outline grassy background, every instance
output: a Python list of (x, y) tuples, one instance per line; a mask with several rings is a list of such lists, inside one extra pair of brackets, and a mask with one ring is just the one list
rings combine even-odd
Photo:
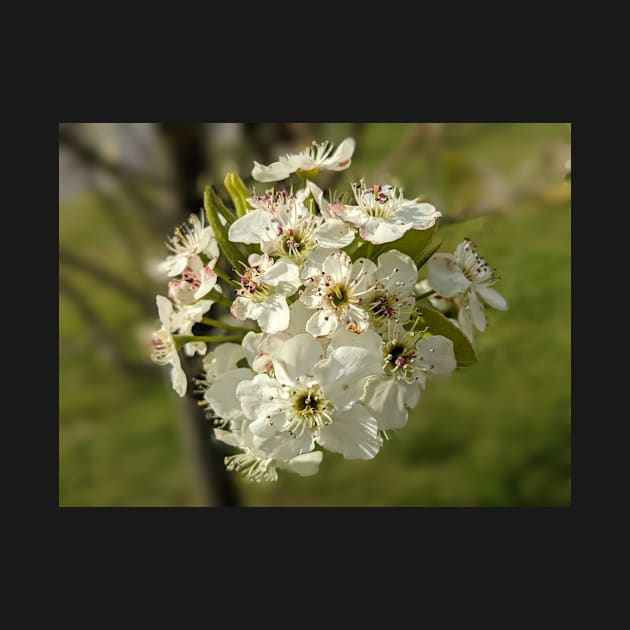
[[(497, 286), (511, 307), (505, 314), (488, 309), (489, 329), (477, 338), (478, 364), (456, 372), (449, 381), (429, 386), (403, 431), (394, 433), (376, 458), (368, 462), (345, 461), (341, 456), (326, 452), (319, 475), (307, 479), (282, 472), (277, 484), (250, 484), (237, 479), (244, 506), (487, 506), (568, 505), (570, 501), (570, 201), (536, 201), (520, 203), (509, 213), (441, 227), (442, 251), (451, 251), (464, 236), (474, 239), (482, 254), (504, 279)], [(131, 379), (114, 368), (109, 358), (96, 349), (84, 322), (64, 295), (60, 295), (60, 352), (59, 505), (86, 506), (182, 506), (199, 504), (178, 415), (179, 399), (168, 387), (168, 369), (154, 377)], [(447, 208), (475, 192), (468, 165), (484, 163), (508, 175), (529, 155), (536, 156), (550, 143), (570, 140), (570, 127), (559, 124), (498, 124), (494, 125), (454, 125), (446, 131), (453, 146), (409, 155), (394, 172), (409, 194), (430, 194)], [(65, 244), (131, 277), (134, 270), (123, 246), (109, 227), (95, 199), (86, 194), (60, 206), (60, 244)], [(138, 308), (107, 288), (92, 285), (78, 273), (71, 280), (86, 293), (110, 328), (125, 335), (133, 355), (141, 361), (145, 353), (136, 339), (146, 322)], [(407, 125), (369, 124), (358, 146), (351, 173), (356, 177), (373, 167), (405, 134)], [(162, 242), (147, 242), (150, 251), (160, 258), (165, 254)]]

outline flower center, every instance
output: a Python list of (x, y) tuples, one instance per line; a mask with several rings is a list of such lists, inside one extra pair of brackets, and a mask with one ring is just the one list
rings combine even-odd
[(347, 286), (342, 284), (338, 284), (333, 287), (329, 294), (329, 298), (334, 307), (339, 309), (349, 304), (350, 300), (350, 292)]
[(355, 196), (359, 205), (368, 216), (372, 217), (389, 219), (395, 217), (398, 209), (398, 200), (394, 188), (387, 186), (374, 185), (373, 187), (355, 186)]
[(369, 308), (375, 318), (381, 318), (394, 319), (398, 317), (400, 299), (398, 295), (385, 292), (382, 292), (371, 301)]
[(299, 258), (305, 248), (304, 235), (299, 231), (292, 229), (283, 230), (282, 228), (278, 228), (280, 232), (280, 249), (282, 254), (294, 258)]
[(394, 340), (386, 346), (385, 353), (385, 359), (384, 364), (385, 372), (391, 375), (398, 374), (402, 378), (406, 378), (410, 377), (413, 370), (413, 364), (417, 356), (415, 348), (415, 345), (409, 345), (397, 340)]
[(256, 266), (252, 268), (248, 268), (240, 277), (240, 288), (236, 290), (238, 296), (250, 298), (255, 302), (261, 302), (274, 291), (273, 287), (263, 284), (260, 280), (259, 275), (259, 270)]
[(305, 390), (296, 391), (292, 392), (291, 407), (291, 412), (292, 418), (288, 428), (289, 434), (293, 437), (299, 437), (306, 429), (318, 431), (321, 426), (330, 424), (332, 421), (330, 414), (332, 407), (331, 403), (325, 399), (319, 385), (314, 385)]

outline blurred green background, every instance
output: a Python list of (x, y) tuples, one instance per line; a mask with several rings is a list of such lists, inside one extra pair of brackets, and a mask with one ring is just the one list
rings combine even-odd
[(501, 313), (488, 309), (489, 329), (475, 338), (479, 363), (456, 372), (449, 381), (430, 384), (404, 430), (392, 434), (377, 457), (367, 462), (353, 462), (326, 451), (319, 475), (305, 479), (282, 471), (276, 484), (251, 484), (229, 473), (241, 506), (564, 506), (570, 504), (571, 465), (570, 428), (570, 225), (570, 125), (565, 123), (367, 124), (145, 124), (65, 123), (60, 125), (60, 328), (59, 505), (64, 506), (196, 506), (217, 504), (199, 463), (199, 426), (209, 442), (210, 425), (191, 418), (191, 405), (181, 401), (169, 387), (168, 370), (149, 364), (146, 340), (156, 324), (155, 293), (165, 293), (166, 282), (153, 272), (153, 262), (166, 257), (165, 238), (192, 211), (198, 210), (204, 183), (220, 188), (225, 174), (232, 169), (249, 176), (253, 160), (271, 162), (278, 154), (327, 139), (337, 142), (352, 134), (358, 142), (351, 169), (322, 183), (339, 190), (358, 178), (403, 185), (407, 198), (422, 195), (443, 211), (441, 251), (451, 251), (463, 237), (470, 237), (502, 278), (496, 288), (507, 298), (511, 310)]

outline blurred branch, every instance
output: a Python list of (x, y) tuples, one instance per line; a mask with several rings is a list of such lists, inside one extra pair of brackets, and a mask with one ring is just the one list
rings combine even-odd
[[(182, 401), (184, 419), (184, 431), (202, 501), (205, 506), (212, 506), (231, 507), (239, 505), (237, 493), (231, 477), (225, 468), (224, 459), (226, 452), (226, 448), (212, 437), (210, 420), (206, 419), (204, 410), (197, 405), (198, 398), (189, 393)], [(200, 369), (193, 367), (195, 360), (187, 357), (184, 360), (184, 367), (188, 374), (198, 374)]]
[(142, 289), (135, 287), (119, 276), (96, 263), (78, 254), (74, 253), (60, 247), (59, 252), (59, 262), (73, 268), (114, 289), (126, 297), (140, 305), (145, 312), (150, 313), (154, 313), (155, 307), (152, 297)]
[(410, 157), (414, 151), (418, 151), (431, 140), (435, 138), (441, 131), (442, 127), (431, 123), (415, 123), (409, 130), (405, 137), (401, 140), (400, 144), (389, 153), (382, 162), (375, 167), (372, 172), (372, 176), (374, 180), (378, 180), (387, 175), (390, 175), (399, 165)]
[(98, 206), (110, 222), (114, 230), (125, 245), (126, 250), (130, 258), (134, 268), (146, 274), (141, 256), (142, 248), (140, 241), (136, 238), (124, 220), (120, 210), (120, 205), (111, 193), (102, 188), (97, 182), (92, 170), (88, 169), (87, 176), (91, 184), (91, 189), (100, 202)]
[(122, 350), (121, 343), (116, 336), (109, 331), (95, 308), (86, 300), (81, 291), (61, 275), (59, 281), (60, 291), (64, 293), (72, 303), (89, 328), (96, 344), (105, 352), (116, 368), (130, 375), (146, 374), (154, 377), (155, 371), (152, 365), (132, 361), (126, 357)]
[(59, 129), (59, 140), (60, 144), (71, 150), (81, 161), (90, 166), (100, 168), (114, 177), (123, 178), (130, 178), (143, 181), (152, 186), (163, 187), (171, 187), (172, 183), (163, 178), (133, 167), (127, 164), (112, 160), (103, 155), (87, 143), (80, 139), (78, 135), (66, 126), (62, 125)]
[[(238, 499), (232, 476), (224, 467), (224, 452), (212, 438), (212, 430), (203, 410), (198, 405), (194, 394), (189, 391), (185, 399), (184, 422), (189, 451), (193, 460), (198, 484), (202, 492), (205, 504), (209, 506), (238, 506)], [(210, 171), (209, 151), (207, 145), (206, 128), (204, 124), (160, 123), (158, 129), (169, 155), (174, 174), (176, 200), (182, 218), (203, 205), (200, 178)], [(182, 357), (182, 364), (186, 372), (189, 383), (202, 372), (202, 367), (198, 357)]]
[[(59, 144), (70, 150), (84, 168), (89, 172), (95, 171), (104, 173), (112, 179), (120, 188), (130, 201), (142, 214), (147, 226), (158, 236), (165, 230), (154, 210), (154, 203), (138, 188), (138, 184), (148, 185), (151, 190), (156, 186), (146, 178), (154, 179), (151, 175), (146, 173), (107, 159), (79, 138), (76, 133), (71, 131), (65, 126), (59, 126)], [(158, 184), (163, 187), (171, 185), (160, 178), (156, 178), (162, 183)]]

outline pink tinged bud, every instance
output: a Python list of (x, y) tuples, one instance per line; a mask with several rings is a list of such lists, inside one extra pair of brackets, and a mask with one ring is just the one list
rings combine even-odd
[(277, 226), (277, 233), (278, 235), (282, 235), (283, 233), (283, 228), (281, 226)]

